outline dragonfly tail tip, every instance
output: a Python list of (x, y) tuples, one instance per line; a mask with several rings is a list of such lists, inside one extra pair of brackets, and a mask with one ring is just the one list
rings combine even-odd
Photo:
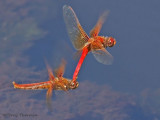
[(17, 89), (15, 81), (11, 82), (13, 83), (15, 89), (16, 87)]

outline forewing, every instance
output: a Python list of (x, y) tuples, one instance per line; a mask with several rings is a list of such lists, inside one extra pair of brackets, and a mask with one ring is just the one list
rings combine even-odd
[(49, 76), (49, 80), (54, 80), (54, 76), (51, 68), (48, 64), (46, 59), (45, 58), (45, 62), (48, 72)]
[(55, 68), (55, 72), (54, 70), (56, 76), (59, 78), (63, 76), (65, 70), (66, 62), (63, 58), (62, 61), (60, 65), (56, 70)]
[(99, 33), (106, 18), (109, 12), (110, 11), (105, 11), (100, 17), (97, 22), (93, 29), (90, 31), (90, 36), (93, 37), (97, 36)]
[(103, 49), (97, 50), (92, 50), (92, 52), (96, 60), (101, 63), (107, 65), (111, 65), (113, 62), (113, 57), (104, 47)]
[(74, 47), (78, 50), (82, 49), (87, 41), (88, 41), (89, 37), (88, 36), (85, 32), (81, 26), (77, 17), (75, 13), (71, 7), (66, 5), (64, 5), (63, 8), (63, 13), (64, 19), (67, 29), (70, 39)]

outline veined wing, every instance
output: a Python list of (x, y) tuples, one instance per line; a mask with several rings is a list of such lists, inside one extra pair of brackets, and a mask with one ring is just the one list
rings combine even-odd
[(56, 76), (59, 78), (63, 76), (65, 70), (66, 62), (63, 58), (62, 61), (60, 65), (56, 70), (55, 68), (55, 72), (54, 70)]
[(89, 37), (88, 36), (85, 32), (80, 24), (78, 19), (75, 13), (71, 7), (66, 5), (64, 5), (63, 8), (63, 13), (64, 19), (67, 29), (70, 39), (74, 47), (78, 50), (82, 49), (87, 41), (88, 41)]
[(50, 85), (50, 86), (47, 92), (46, 97), (46, 103), (49, 110), (52, 111), (52, 98), (51, 100), (52, 97), (53, 85)]
[(51, 68), (48, 64), (46, 59), (45, 58), (45, 62), (48, 72), (49, 76), (49, 80), (53, 81), (55, 77), (54, 76)]
[(105, 11), (100, 17), (97, 22), (93, 29), (90, 31), (90, 36), (93, 37), (97, 36), (99, 33), (106, 18), (109, 12), (110, 11)]
[(101, 63), (107, 65), (111, 65), (113, 62), (113, 56), (104, 48), (102, 49), (96, 50), (92, 50), (92, 52), (96, 60)]

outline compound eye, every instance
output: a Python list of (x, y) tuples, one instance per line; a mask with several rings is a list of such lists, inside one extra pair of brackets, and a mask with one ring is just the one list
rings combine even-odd
[(77, 82), (71, 82), (70, 87), (70, 89), (76, 89), (79, 85), (79, 83)]
[(116, 43), (114, 38), (111, 37), (108, 41), (108, 45), (109, 47), (113, 47), (115, 44)]

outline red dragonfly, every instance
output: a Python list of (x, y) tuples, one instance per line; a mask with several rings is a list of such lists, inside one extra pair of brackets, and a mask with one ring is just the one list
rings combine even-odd
[(68, 79), (63, 77), (64, 72), (66, 63), (63, 59), (62, 62), (60, 66), (55, 71), (55, 76), (57, 77), (54, 77), (53, 73), (50, 67), (49, 66), (48, 64), (47, 66), (49, 77), (49, 81), (36, 83), (26, 84), (18, 84), (13, 81), (14, 88), (21, 89), (29, 90), (30, 88), (30, 90), (43, 89), (48, 89), (46, 96), (47, 98), (47, 104), (50, 109), (51, 105), (51, 101), (52, 91), (55, 90), (61, 90), (66, 91), (77, 88), (79, 84), (78, 83), (77, 81), (76, 84), (73, 84), (72, 80)]
[(79, 21), (75, 13), (71, 7), (66, 5), (64, 5), (63, 8), (63, 12), (64, 20), (66, 24), (67, 30), (71, 41), (76, 50), (82, 51), (82, 54), (77, 66), (73, 75), (73, 81), (76, 81), (80, 68), (87, 54), (91, 51), (98, 62), (108, 65), (112, 64), (113, 58), (111, 54), (104, 48), (108, 47), (112, 47), (116, 44), (116, 40), (112, 37), (110, 37), (98, 36), (99, 33), (103, 24), (108, 13), (106, 12), (103, 13), (100, 17), (94, 28), (90, 31), (90, 38), (83, 29), (79, 22)]

